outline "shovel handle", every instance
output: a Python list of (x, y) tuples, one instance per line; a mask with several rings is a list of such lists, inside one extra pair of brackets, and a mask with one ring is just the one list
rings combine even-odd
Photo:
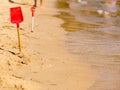
[(34, 32), (34, 17), (35, 7), (33, 7), (31, 8), (32, 16), (32, 28), (31, 32)]
[(34, 32), (34, 17), (32, 17), (32, 28), (31, 32)]
[(20, 54), (22, 52), (20, 39), (20, 28), (18, 23), (17, 26), (18, 39), (19, 50)]

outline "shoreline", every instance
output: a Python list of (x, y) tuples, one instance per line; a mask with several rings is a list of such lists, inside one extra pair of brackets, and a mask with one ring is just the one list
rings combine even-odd
[[(4, 50), (0, 50), (0, 58), (2, 59), (0, 62), (0, 90), (16, 90), (20, 89), (27, 90), (81, 90), (88, 90), (88, 89), (94, 82), (95, 78), (93, 74), (95, 74), (94, 73), (88, 64), (82, 63), (73, 56), (66, 51), (64, 43), (65, 39), (65, 35), (66, 33), (60, 25), (64, 22), (59, 18), (53, 17), (54, 15), (59, 14), (57, 9), (53, 6), (56, 0), (51, 0), (53, 1), (46, 0), (42, 8), (38, 7), (36, 8), (35, 17), (35, 32), (33, 33), (30, 32), (31, 26), (31, 17), (30, 6), (28, 5), (21, 5), (23, 12), (23, 13), (25, 20), (20, 24), (22, 29), (21, 32), (22, 52), (23, 50), (24, 57), (21, 58), (16, 55), (9, 52), (10, 51), (16, 53), (18, 52), (17, 41), (16, 26), (12, 24), (8, 21), (9, 17), (7, 19), (8, 13), (6, 8), (4, 12), (3, 10), (5, 9), (2, 9), (4, 21), (0, 20), (2, 24), (1, 25), (0, 27), (1, 31), (0, 30), (1, 36), (1, 47)], [(4, 1), (4, 6), (1, 8), (4, 8), (13, 6), (17, 6), (17, 4), (12, 4), (6, 1)], [(32, 0), (29, 1), (32, 2)]]

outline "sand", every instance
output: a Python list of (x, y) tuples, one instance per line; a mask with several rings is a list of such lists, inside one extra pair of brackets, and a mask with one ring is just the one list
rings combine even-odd
[[(59, 14), (58, 10), (54, 7), (56, 0), (45, 0), (43, 5), (42, 7), (38, 6), (36, 9), (35, 16), (35, 26), (34, 31), (35, 32), (31, 33), (31, 15), (30, 8), (33, 2), (32, 0), (24, 1), (26, 0), (18, 0), (14, 3), (11, 3), (7, 0), (3, 0), (0, 4), (1, 8), (0, 15), (0, 65), (0, 90), (88, 90), (93, 84), (95, 80), (94, 76), (95, 72), (91, 69), (89, 65), (85, 63), (81, 63), (76, 57), (72, 55), (67, 51), (66, 52), (65, 39), (65, 35), (67, 34), (61, 26), (60, 25), (64, 22), (60, 19), (53, 16)], [(10, 20), (10, 13), (9, 9), (12, 7), (18, 7), (16, 6), (20, 6), (22, 9), (24, 20), (20, 25), (20, 32), (22, 47), (22, 53), (21, 55), (17, 54), (19, 53), (17, 34), (17, 32), (16, 25), (11, 23)]]

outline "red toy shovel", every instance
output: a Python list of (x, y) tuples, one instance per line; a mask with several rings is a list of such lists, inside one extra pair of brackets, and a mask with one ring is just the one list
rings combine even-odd
[(19, 50), (21, 54), (21, 48), (20, 35), (20, 28), (19, 23), (20, 23), (24, 20), (23, 17), (21, 7), (12, 7), (14, 8), (10, 8), (10, 13), (11, 19), (11, 23), (16, 24), (17, 28), (18, 36)]
[(34, 32), (34, 19), (35, 7), (33, 7), (31, 8), (32, 16), (32, 28), (31, 32)]

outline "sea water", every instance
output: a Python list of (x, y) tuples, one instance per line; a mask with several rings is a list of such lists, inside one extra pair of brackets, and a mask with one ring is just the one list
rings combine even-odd
[(90, 64), (93, 69), (98, 73), (95, 84), (89, 89), (92, 90), (120, 90), (120, 42), (120, 1), (114, 0), (58, 0), (56, 4), (56, 6), (59, 10), (59, 15), (56, 16), (60, 18), (65, 21), (64, 22), (61, 26), (65, 29), (66, 33), (66, 38), (65, 42), (66, 48), (69, 52), (75, 55), (79, 58), (80, 61)]

